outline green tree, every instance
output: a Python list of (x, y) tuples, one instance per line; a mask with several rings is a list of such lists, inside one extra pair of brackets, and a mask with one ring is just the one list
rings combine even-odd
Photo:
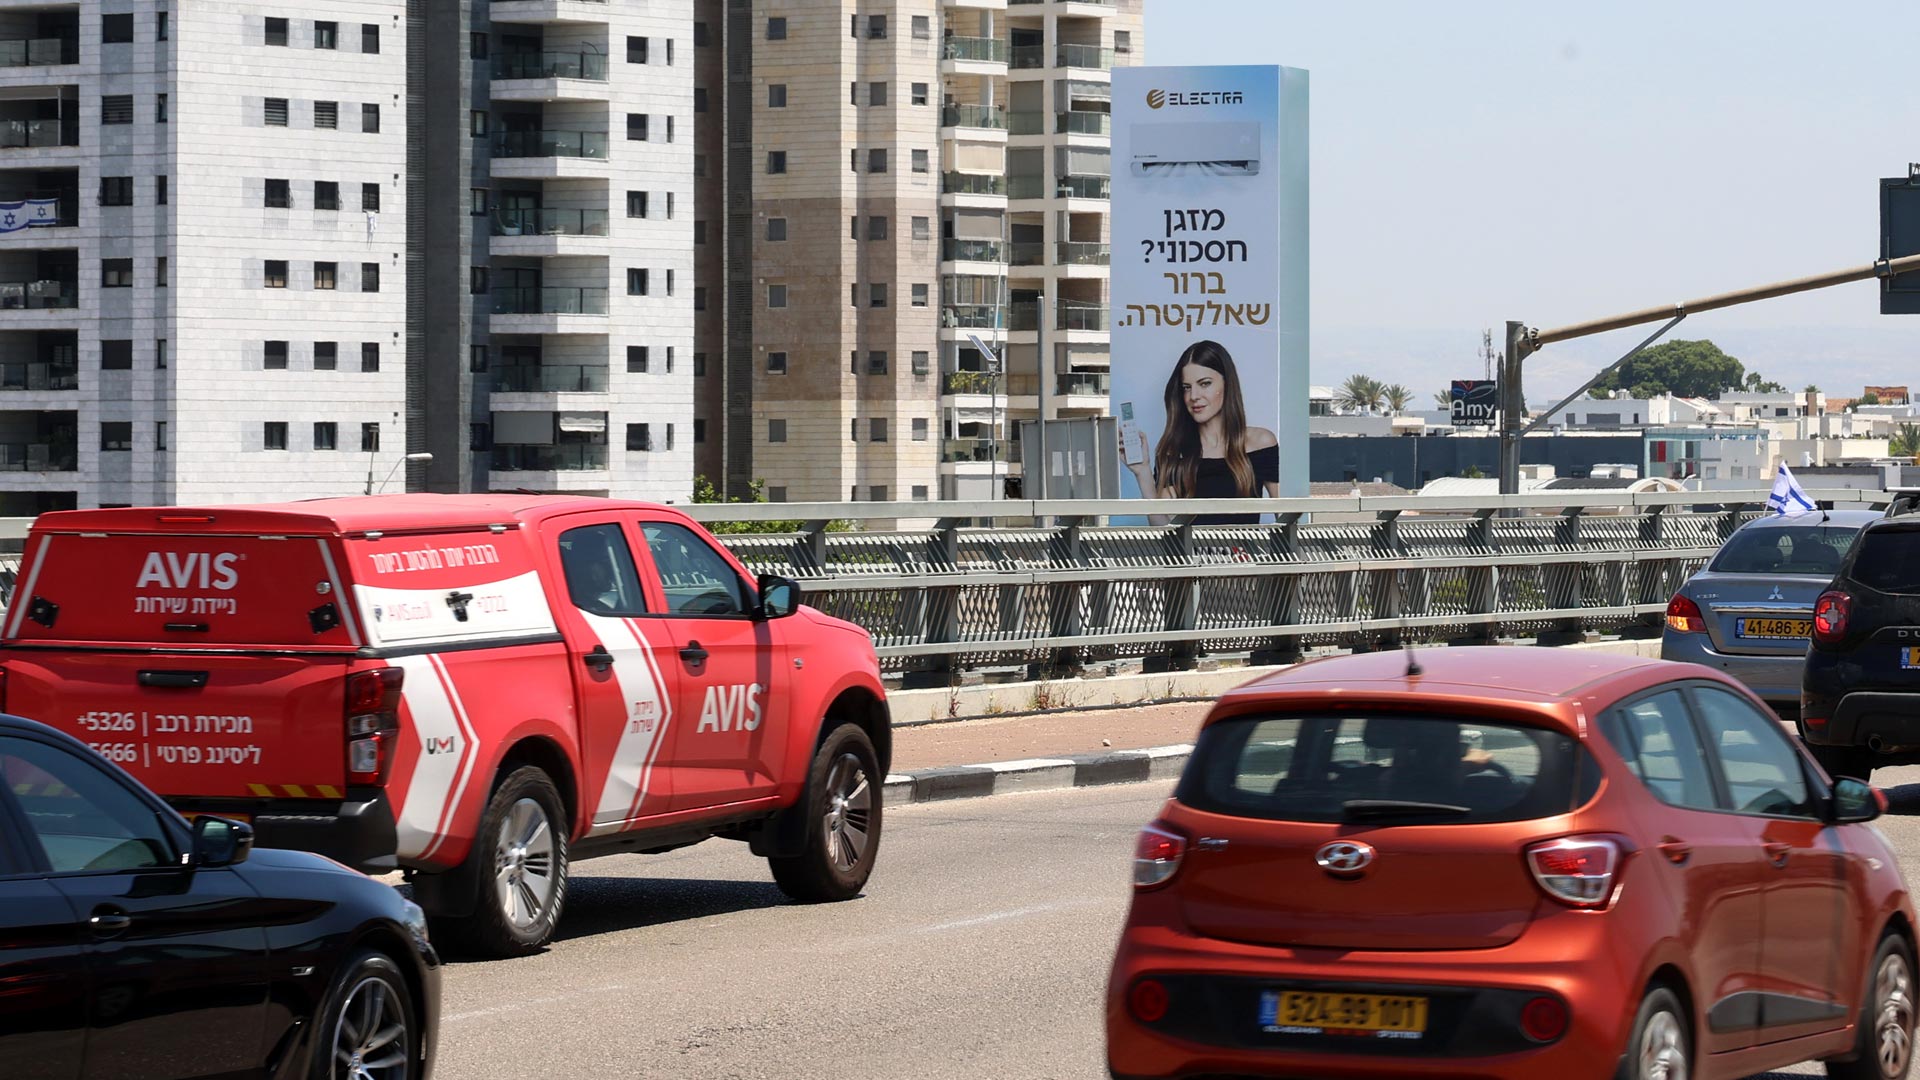
[(1746, 372), (1744, 365), (1708, 340), (1675, 340), (1647, 348), (1595, 385), (1596, 396), (1603, 396), (1617, 389), (1627, 389), (1635, 398), (1669, 393), (1689, 397), (1709, 397), (1729, 388), (1779, 386)]
[(1469, 464), (1461, 474), (1462, 478), (1476, 479), (1485, 478), (1486, 474), (1476, 465)]
[(1434, 396), (1437, 408), (1441, 411), (1447, 412), (1451, 412), (1452, 399), (1450, 391), (1437, 392)]
[(1382, 392), (1388, 409), (1396, 414), (1406, 409), (1413, 399), (1413, 392), (1404, 385), (1396, 383), (1383, 388)]
[(1376, 411), (1384, 406), (1386, 395), (1386, 387), (1376, 379), (1360, 374), (1355, 374), (1347, 378), (1335, 392), (1335, 403), (1343, 408)]
[(1821, 388), (1816, 384), (1809, 384), (1804, 387), (1802, 392), (1808, 394), (1817, 394), (1821, 392)]
[[(703, 523), (710, 532), (718, 534), (771, 533), (790, 533), (800, 530), (802, 522), (797, 521), (716, 521)], [(711, 481), (703, 475), (697, 475), (694, 481), (693, 502), (697, 504), (741, 503), (765, 503), (764, 482), (758, 479), (751, 481), (747, 498), (724, 499)]]
[(1880, 399), (1876, 393), (1869, 391), (1861, 396), (1856, 402), (1857, 405), (1876, 405), (1881, 404)]
[(1920, 426), (1913, 423), (1901, 423), (1896, 429), (1890, 441), (1890, 454), (1899, 457), (1913, 457), (1920, 456)]

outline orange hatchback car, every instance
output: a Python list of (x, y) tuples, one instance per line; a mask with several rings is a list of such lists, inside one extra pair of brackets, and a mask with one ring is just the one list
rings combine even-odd
[(1492, 647), (1370, 654), (1309, 663), (1236, 689), (1213, 708), (1173, 797), (1137, 841), (1134, 899), (1112, 970), (1108, 998), (1108, 1062), (1114, 1078), (1340, 1077), (1739, 1078), (1798, 1061), (1824, 1058), (1831, 1077), (1906, 1078), (1914, 1029), (1914, 911), (1892, 849), (1870, 822), (1885, 808), (1884, 795), (1856, 780), (1828, 781), (1760, 701), (1736, 682), (1698, 666), (1563, 650)]

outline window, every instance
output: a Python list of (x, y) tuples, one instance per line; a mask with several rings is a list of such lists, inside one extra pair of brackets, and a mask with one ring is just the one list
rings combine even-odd
[(911, 360), (911, 372), (917, 376), (924, 376), (928, 374), (930, 369), (930, 355), (928, 351), (922, 350), (917, 350), (912, 353)]
[(929, 419), (924, 417), (916, 417), (911, 420), (911, 437), (913, 441), (920, 442), (929, 441)]
[(110, 258), (102, 260), (102, 288), (124, 288), (133, 286), (132, 258)]
[(478, 295), (488, 293), (490, 289), (490, 281), (489, 268), (484, 266), (470, 266), (470, 294)]
[(766, 170), (769, 175), (781, 175), (787, 173), (787, 151), (768, 151)]
[(475, 373), (483, 373), (489, 371), (490, 363), (487, 347), (483, 345), (470, 345), (469, 358), (469, 371)]
[(289, 113), (288, 100), (283, 98), (266, 98), (263, 104), (263, 123), (268, 126), (288, 126), (288, 119)]
[(338, 103), (334, 101), (314, 101), (314, 128), (319, 129), (338, 129)]
[(786, 308), (788, 299), (788, 290), (786, 284), (768, 284), (767, 289), (767, 307), (772, 308)]
[(627, 273), (627, 295), (645, 296), (649, 294), (649, 270), (644, 268), (628, 268)]
[(155, 433), (155, 451), (164, 451), (168, 450), (167, 441), (167, 421), (157, 421)]
[(626, 36), (626, 59), (627, 63), (644, 64), (648, 63), (649, 40), (646, 36)]
[(1740, 813), (1802, 817), (1817, 816), (1799, 754), (1786, 739), (1776, 718), (1764, 714), (1744, 700), (1727, 691), (1701, 685), (1691, 692), (1712, 751), (1720, 760), (1731, 799), (1731, 809)]
[(888, 306), (888, 286), (884, 283), (871, 283), (870, 288), (870, 306), (874, 308), (883, 308)]
[(912, 172), (917, 173), (926, 173), (930, 171), (930, 158), (929, 151), (924, 149), (916, 149), (911, 151)]
[(713, 616), (739, 616), (748, 613), (752, 607), (743, 581), (727, 560), (685, 526), (664, 522), (642, 522), (641, 529), (660, 575), (669, 610), (682, 615)]
[(264, 288), (287, 288), (288, 264), (287, 260), (265, 260), (264, 265)]
[(665, 295), (670, 296), (674, 295), (675, 283), (675, 270), (672, 268), (668, 268), (665, 273)]
[(872, 82), (869, 88), (869, 106), (886, 106), (889, 101), (888, 82)]
[(704, 178), (706, 175), (706, 155), (697, 153), (693, 155), (693, 174), (695, 178)]
[(693, 369), (692, 374), (696, 377), (704, 377), (707, 373), (707, 354), (703, 352), (695, 352), (693, 355)]
[[(879, 417), (870, 420), (870, 441), (877, 443), (883, 443), (889, 441), (889, 422), (887, 418)], [(875, 501), (881, 501), (877, 497)]]
[(885, 216), (873, 216), (868, 219), (868, 240), (884, 240), (888, 238), (889, 230), (889, 219)]
[(771, 242), (783, 242), (787, 240), (788, 232), (788, 220), (782, 216), (781, 218), (768, 218), (766, 224), (766, 239)]
[(930, 39), (930, 16), (917, 15), (912, 17), (911, 25), (913, 38), (923, 40)]
[(696, 286), (694, 292), (694, 311), (705, 311), (707, 307), (707, 289), (703, 286)]
[(1601, 725), (1604, 735), (1646, 788), (1668, 805), (1697, 809), (1717, 809), (1717, 804), (1707, 762), (1680, 691), (1671, 690), (1642, 699), (1604, 716)]
[(315, 181), (314, 186), (313, 205), (316, 210), (338, 211), (339, 207), (339, 186), (337, 182), (329, 181)]
[(930, 218), (925, 216), (915, 216), (912, 220), (912, 235), (914, 240), (930, 240)]
[(650, 425), (646, 423), (626, 424), (626, 449), (630, 452), (647, 452), (653, 449), (650, 432)]
[(489, 189), (482, 187), (470, 188), (470, 216), (484, 216), (488, 213), (489, 201)]
[(363, 342), (361, 346), (361, 372), (378, 372), (380, 368), (380, 344), (376, 342)]
[(313, 365), (314, 370), (337, 370), (338, 350), (337, 342), (316, 342), (314, 346)]
[(489, 39), (486, 32), (475, 31), (470, 33), (469, 40), (469, 59), (486, 59), (489, 55)]
[(929, 84), (922, 82), (913, 82), (910, 87), (910, 96), (911, 104), (917, 106), (924, 106), (929, 104)]
[(128, 125), (133, 123), (134, 116), (133, 95), (106, 95), (101, 98), (102, 109), (101, 120), (102, 125)]
[(869, 490), (869, 500), (875, 502), (884, 502), (888, 501), (890, 494), (890, 490), (888, 486), (884, 485), (874, 485)]
[(286, 46), (288, 42), (288, 19), (283, 17), (266, 17), (265, 22), (265, 44), (271, 46)]
[(693, 41), (696, 47), (707, 47), (710, 42), (710, 34), (708, 24), (697, 20), (693, 26)]
[(706, 222), (698, 220), (694, 222), (693, 231), (693, 242), (697, 245), (703, 245), (707, 243), (707, 235)]
[(361, 188), (361, 207), (363, 211), (375, 212), (379, 211), (381, 202), (380, 187), (379, 183), (362, 183)]
[(365, 54), (378, 54), (380, 50), (380, 28), (378, 24), (362, 24), (361, 31), (361, 52)]
[(664, 53), (665, 57), (665, 66), (672, 66), (674, 63), (674, 39), (667, 37), (664, 41), (665, 49)]
[(783, 351), (776, 351), (767, 353), (766, 370), (769, 375), (787, 375), (789, 368), (788, 352)]
[(37, 842), (54, 873), (91, 872), (169, 866), (179, 861), (152, 806), (88, 758), (42, 743), (19, 738), (0, 739), (0, 782), (18, 792), (38, 792), (18, 796), (29, 843)]
[(646, 603), (632, 556), (619, 524), (607, 523), (568, 530), (558, 539), (570, 601), (583, 611), (603, 615), (636, 615), (646, 613)]
[(334, 290), (337, 286), (337, 262), (320, 262), (316, 261), (313, 265), (313, 288), (317, 290)]
[(168, 365), (168, 344), (167, 339), (156, 339), (156, 347), (155, 356), (157, 369), (166, 369)]
[(706, 421), (696, 417), (693, 421), (693, 439), (696, 444), (703, 444), (706, 440)]
[(888, 353), (884, 351), (870, 351), (868, 355), (867, 373), (871, 375), (883, 375), (887, 373), (889, 365)]
[(867, 38), (873, 40), (879, 40), (888, 38), (888, 28), (887, 15), (873, 15), (868, 17)]
[(317, 451), (330, 451), (337, 450), (337, 422), (314, 422), (313, 427), (313, 449)]
[(263, 368), (267, 370), (284, 370), (288, 368), (289, 342), (282, 340), (269, 340), (264, 343)]
[(264, 198), (263, 205), (270, 208), (287, 208), (291, 207), (290, 192), (290, 182), (286, 179), (267, 178), (264, 182)]
[(155, 263), (155, 287), (169, 287), (169, 279), (168, 258), (164, 256), (158, 256)]
[[(850, 421), (850, 441), (855, 442), (859, 442), (859, 431), (860, 423), (857, 418)], [(851, 497), (857, 501), (857, 487)]]
[(380, 291), (380, 264), (376, 262), (366, 262), (361, 264), (360, 282), (362, 293), (376, 293)]
[(120, 177), (110, 177), (102, 176), (99, 201), (102, 206), (133, 206), (133, 180), (132, 176)]
[(169, 11), (161, 10), (156, 13), (156, 39), (160, 41), (169, 40)]
[(366, 133), (378, 133), (380, 129), (380, 108), (378, 104), (367, 103), (362, 105), (362, 131)]
[(101, 340), (101, 370), (130, 370), (132, 366), (132, 339)]
[(649, 369), (650, 352), (648, 346), (635, 346), (631, 345), (626, 347), (626, 369), (628, 373), (646, 373)]
[(674, 449), (674, 425), (668, 422), (665, 427), (664, 449), (670, 451)]
[(766, 39), (770, 41), (787, 40), (787, 19), (783, 17), (771, 17), (767, 19), (766, 30)]
[(263, 447), (267, 450), (286, 450), (288, 441), (288, 426), (286, 422), (265, 422), (263, 426)]
[(380, 451), (380, 424), (376, 422), (362, 422), (361, 429), (360, 451), (369, 453)]
[(787, 100), (787, 84), (768, 84), (768, 108), (786, 108)]
[(675, 346), (667, 346), (665, 352), (665, 372), (672, 373), (674, 369)]
[(630, 141), (647, 141), (649, 136), (649, 114), (629, 113), (626, 116), (626, 138)]
[(927, 485), (913, 485), (911, 491), (911, 496), (913, 501), (927, 501), (929, 496), (929, 490)]
[(785, 443), (787, 439), (787, 427), (785, 419), (770, 419), (768, 423), (768, 443)]
[(338, 46), (338, 23), (333, 21), (316, 21), (314, 25), (314, 48), (318, 49), (335, 50)]
[(788, 501), (788, 489), (784, 486), (771, 486), (766, 489), (767, 493), (768, 501), (774, 503), (784, 503)]
[(1113, 51), (1117, 54), (1131, 54), (1131, 32), (1126, 30), (1116, 30), (1113, 35)]
[(867, 169), (868, 173), (883, 174), (888, 171), (887, 157), (888, 151), (884, 148), (873, 148), (868, 151)]
[(708, 113), (708, 93), (705, 87), (695, 87), (694, 92), (694, 113)]
[(477, 137), (484, 137), (488, 131), (488, 119), (489, 115), (486, 110), (470, 110), (470, 135)]
[(491, 423), (487, 422), (469, 423), (469, 450), (484, 451), (491, 449), (492, 445)]
[(156, 201), (158, 205), (167, 205), (169, 201), (169, 178), (165, 175), (158, 175), (156, 179)]
[(911, 287), (911, 304), (915, 307), (927, 307), (929, 303), (929, 287), (927, 283), (913, 283)]
[(100, 451), (132, 451), (132, 423), (127, 421), (101, 422), (100, 429), (101, 438)]
[(156, 98), (156, 123), (168, 123), (168, 93), (159, 93)]

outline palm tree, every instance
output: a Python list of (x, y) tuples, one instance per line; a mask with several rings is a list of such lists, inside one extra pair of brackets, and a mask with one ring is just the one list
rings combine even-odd
[(1450, 391), (1445, 391), (1441, 392), (1436, 392), (1434, 396), (1436, 406), (1440, 411), (1447, 412), (1451, 412), (1452, 404), (1452, 399)]
[(1920, 456), (1920, 426), (1912, 423), (1901, 423), (1896, 429), (1890, 444), (1890, 454), (1897, 457), (1911, 457)]
[(1385, 387), (1379, 381), (1365, 375), (1357, 374), (1348, 377), (1335, 392), (1335, 403), (1343, 408), (1371, 411), (1379, 410), (1385, 402)]
[(1396, 415), (1406, 409), (1413, 397), (1413, 392), (1403, 385), (1396, 383), (1383, 388), (1382, 393), (1385, 398), (1388, 410)]

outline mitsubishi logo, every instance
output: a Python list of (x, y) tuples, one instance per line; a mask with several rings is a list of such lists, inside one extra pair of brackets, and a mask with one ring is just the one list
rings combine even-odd
[(1322, 869), (1335, 876), (1350, 876), (1360, 874), (1374, 859), (1374, 849), (1365, 843), (1338, 841), (1321, 846), (1316, 853), (1315, 861)]
[(1773, 586), (1770, 594), (1766, 599), (1776, 601), (1785, 599), (1780, 587), (1777, 585)]

